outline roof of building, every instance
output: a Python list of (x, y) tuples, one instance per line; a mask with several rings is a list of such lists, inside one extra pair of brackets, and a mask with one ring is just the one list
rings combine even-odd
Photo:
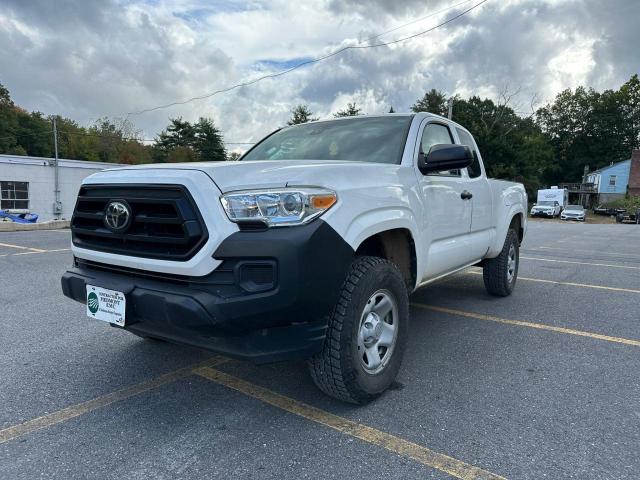
[(631, 163), (630, 162), (631, 159), (621, 161), (620, 162), (612, 163), (611, 164), (589, 172), (588, 171), (587, 175), (598, 173), (602, 173), (604, 171), (617, 166), (621, 164), (627, 162)]
[[(0, 163), (7, 164), (12, 164), (44, 166), (51, 166), (54, 162), (53, 158), (14, 155), (0, 154)], [(123, 164), (106, 162), (99, 162), (65, 159), (59, 158), (59, 167), (73, 168), (96, 169), (102, 169), (123, 166)]]

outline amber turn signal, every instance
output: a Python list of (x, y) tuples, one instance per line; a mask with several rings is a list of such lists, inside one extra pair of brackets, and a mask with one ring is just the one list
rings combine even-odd
[(331, 207), (336, 201), (336, 196), (331, 194), (326, 194), (324, 195), (316, 195), (312, 196), (311, 201), (311, 207), (315, 209), (325, 210)]

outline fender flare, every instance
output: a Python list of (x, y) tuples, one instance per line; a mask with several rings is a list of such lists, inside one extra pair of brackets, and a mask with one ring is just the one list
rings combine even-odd
[(417, 234), (418, 230), (414, 215), (410, 209), (401, 207), (384, 207), (382, 208), (369, 210), (358, 215), (350, 222), (344, 234), (345, 241), (355, 250), (368, 238), (382, 232), (395, 229), (405, 229), (409, 231), (413, 240), (417, 245), (419, 240)]
[(499, 255), (502, 250), (509, 226), (516, 215), (522, 215), (522, 227), (526, 229), (526, 216), (524, 209), (521, 205), (514, 204), (509, 207), (508, 213), (503, 217), (507, 221), (502, 222), (497, 226), (495, 239), (494, 242), (486, 256), (488, 258), (493, 258)]

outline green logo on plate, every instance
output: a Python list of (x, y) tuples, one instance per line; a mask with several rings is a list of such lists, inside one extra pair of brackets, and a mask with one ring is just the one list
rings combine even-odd
[(98, 311), (99, 307), (99, 301), (97, 296), (95, 292), (90, 292), (88, 296), (87, 303), (89, 310), (92, 314), (94, 314)]

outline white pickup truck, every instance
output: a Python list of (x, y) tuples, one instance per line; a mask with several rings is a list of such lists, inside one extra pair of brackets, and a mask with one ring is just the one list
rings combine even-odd
[(188, 344), (257, 363), (306, 358), (315, 383), (327, 394), (348, 402), (365, 403), (385, 391), (398, 373), (409, 332), (409, 295), (418, 288), (473, 265), (483, 266), (485, 287), (491, 295), (506, 296), (512, 292), (518, 274), (519, 248), (526, 230), (526, 192), (521, 184), (487, 179), (480, 154), (471, 134), (458, 124), (428, 113), (357, 117), (308, 123), (274, 131), (235, 162), (166, 164), (117, 168), (94, 174), (83, 181), (71, 223), (74, 266), (62, 276), (63, 294), (86, 305), (87, 315), (141, 336)]

